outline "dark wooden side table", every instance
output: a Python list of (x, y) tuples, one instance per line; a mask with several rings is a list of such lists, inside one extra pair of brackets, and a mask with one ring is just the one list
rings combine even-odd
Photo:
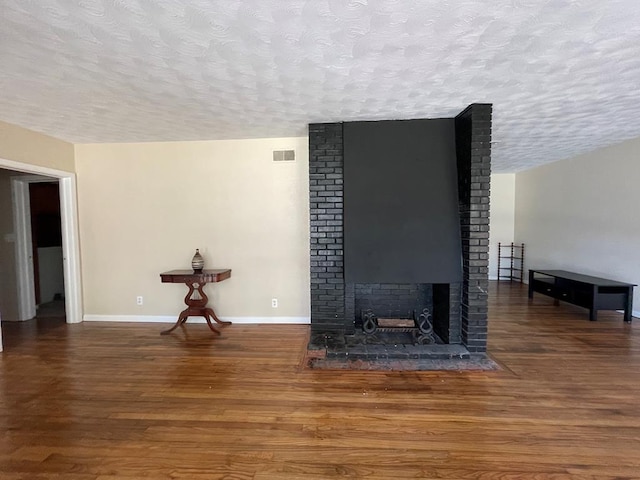
[[(197, 273), (192, 270), (174, 270), (162, 273), (160, 275), (162, 283), (185, 283), (189, 289), (184, 301), (188, 307), (180, 313), (174, 326), (167, 330), (161, 332), (162, 336), (168, 334), (186, 322), (188, 317), (193, 316), (201, 316), (205, 318), (210, 329), (220, 336), (220, 331), (212, 324), (211, 320), (221, 324), (231, 324), (232, 322), (220, 320), (211, 307), (207, 306), (208, 298), (202, 289), (206, 284), (218, 282), (228, 279), (231, 275), (231, 269), (205, 269)], [(195, 291), (198, 296), (194, 298)]]

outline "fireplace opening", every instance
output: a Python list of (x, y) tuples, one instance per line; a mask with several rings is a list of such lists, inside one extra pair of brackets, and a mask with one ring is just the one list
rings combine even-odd
[(354, 332), (359, 335), (364, 334), (363, 340), (367, 343), (396, 343), (400, 341), (417, 345), (459, 343), (460, 333), (459, 308), (459, 288), (451, 288), (451, 284), (440, 284), (420, 283), (416, 284), (378, 283), (347, 283), (345, 287), (346, 313), (354, 322)]

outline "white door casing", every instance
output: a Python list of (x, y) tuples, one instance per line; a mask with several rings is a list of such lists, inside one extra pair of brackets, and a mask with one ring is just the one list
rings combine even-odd
[(36, 314), (36, 307), (34, 289), (34, 270), (32, 248), (32, 233), (30, 217), (29, 179), (44, 178), (50, 181), (53, 179), (45, 177), (27, 176), (11, 177), (12, 200), (15, 238), (15, 254), (18, 300), (18, 320), (23, 321), (33, 318)]
[(26, 320), (35, 316), (34, 272), (33, 267), (29, 203), (29, 183), (48, 181), (57, 178), (59, 182), (64, 278), (66, 319), (67, 323), (81, 323), (83, 314), (77, 208), (76, 179), (73, 173), (13, 161), (0, 158), (0, 167), (33, 175), (18, 176), (12, 179), (14, 211), (14, 225), (16, 237), (16, 267), (18, 279), (19, 319)]

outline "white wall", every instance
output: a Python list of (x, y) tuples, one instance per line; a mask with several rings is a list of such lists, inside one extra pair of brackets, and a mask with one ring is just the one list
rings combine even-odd
[[(497, 269), (498, 243), (509, 244), (514, 241), (515, 192), (515, 174), (492, 174), (491, 179), (490, 208), (490, 240), (489, 263), (489, 279), (497, 279), (498, 274)], [(508, 273), (503, 271), (503, 274)]]
[[(516, 174), (515, 240), (527, 244), (527, 267), (536, 269), (557, 268), (632, 283), (640, 284), (640, 213), (638, 191), (640, 184), (640, 138)], [(634, 316), (640, 315), (640, 289), (636, 286), (634, 298)]]
[[(85, 319), (142, 320), (174, 319), (184, 307), (185, 284), (161, 284), (159, 273), (174, 269), (190, 269), (192, 255), (198, 247), (206, 262), (205, 268), (232, 268), (230, 280), (206, 287), (217, 313), (236, 321), (309, 321), (310, 309), (309, 282), (309, 237), (308, 140), (297, 138), (156, 143), (76, 145), (76, 158)], [(272, 150), (295, 149), (297, 160), (293, 162), (273, 162)], [(144, 306), (136, 305), (136, 296), (144, 296)], [(278, 298), (278, 308), (271, 308), (271, 298)]]

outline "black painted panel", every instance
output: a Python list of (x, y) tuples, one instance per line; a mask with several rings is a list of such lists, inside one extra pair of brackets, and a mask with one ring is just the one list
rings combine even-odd
[(454, 119), (422, 120), (367, 122), (349, 122), (344, 124), (344, 243), (345, 281), (357, 283), (447, 283), (461, 281), (461, 246), (458, 207)]

